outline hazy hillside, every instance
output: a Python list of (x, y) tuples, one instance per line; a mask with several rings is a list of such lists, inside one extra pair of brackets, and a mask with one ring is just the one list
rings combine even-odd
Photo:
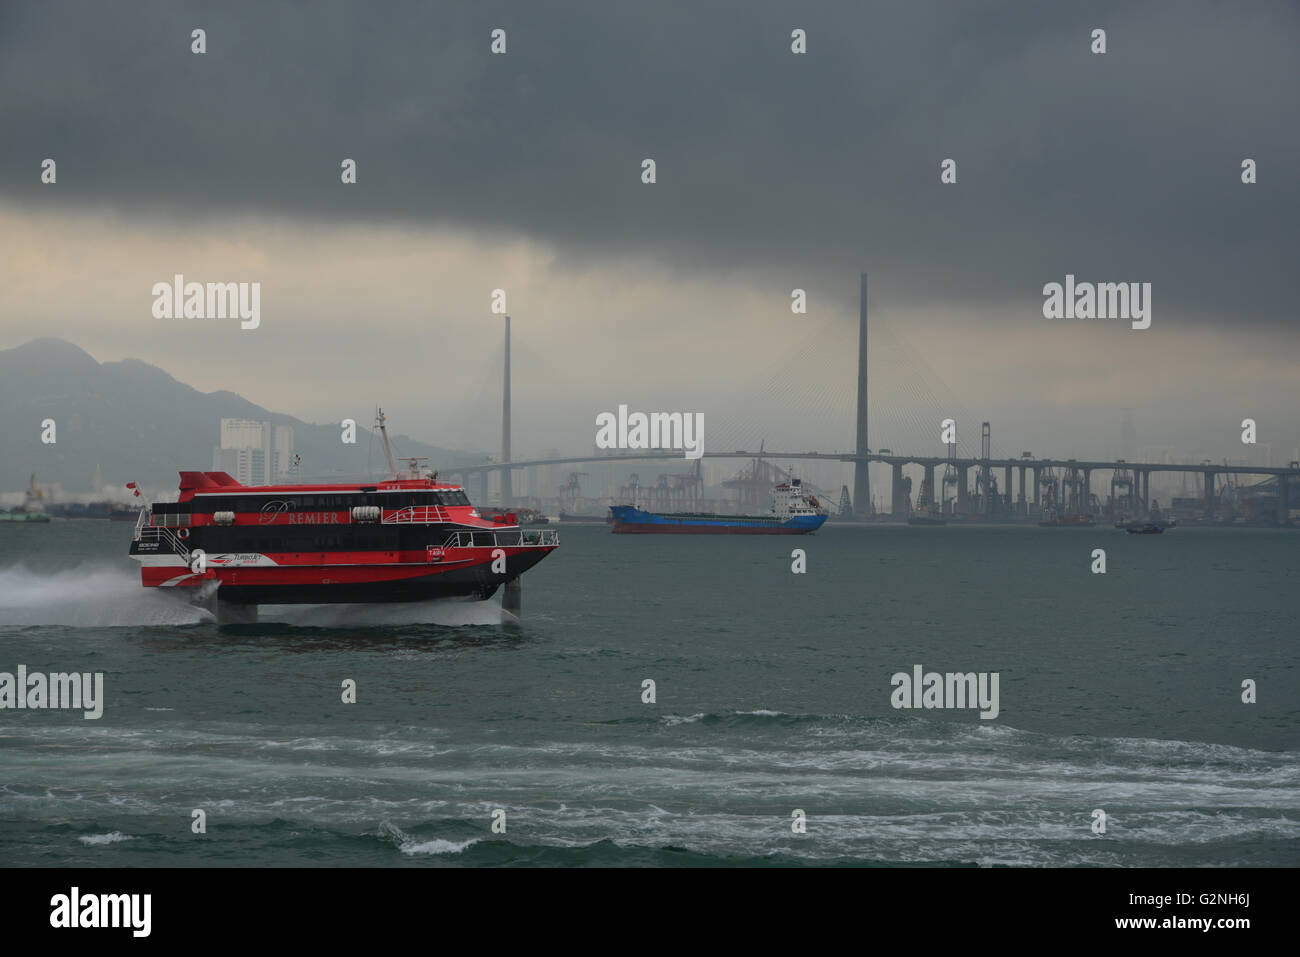
[[(372, 449), (370, 431), (359, 427), (356, 446), (342, 444), (338, 423), (316, 425), (264, 409), (231, 392), (202, 393), (172, 378), (163, 370), (134, 359), (100, 364), (78, 346), (57, 338), (41, 338), (0, 353), (0, 491), (23, 488), (34, 471), (40, 485), (60, 483), (67, 492), (90, 491), (94, 469), (99, 464), (106, 484), (121, 484), (136, 478), (156, 492), (175, 488), (178, 469), (211, 469), (213, 447), (219, 443), (219, 420), (224, 417), (248, 418), (293, 427), (295, 450), (302, 455), (305, 476), (365, 475), (368, 456), (373, 469), (383, 469), (383, 452), (377, 438)], [(458, 452), (420, 443), (404, 435), (393, 435), (393, 444), (400, 454), (427, 456), (433, 468), (484, 460), (484, 455)], [(57, 422), (57, 442), (51, 446), (41, 442), (41, 421), (48, 418)]]

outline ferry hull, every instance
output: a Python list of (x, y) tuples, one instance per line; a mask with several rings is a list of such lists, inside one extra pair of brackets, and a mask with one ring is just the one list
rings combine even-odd
[(485, 554), (475, 558), (458, 558), (452, 553), (442, 563), (379, 564), (302, 564), (244, 567), (221, 566), (218, 555), (203, 574), (172, 565), (148, 566), (141, 570), (145, 587), (188, 590), (215, 581), (219, 586), (216, 595), (218, 602), (249, 605), (272, 604), (398, 603), (460, 598), (480, 600), (490, 598), (501, 585), (515, 579), (542, 560), (554, 548), (531, 548), (506, 554), (504, 572), (491, 571), (495, 560)]
[(336, 570), (324, 570), (310, 581), (299, 583), (222, 584), (217, 593), (218, 601), (240, 604), (284, 604), (399, 603), (462, 598), (480, 600), (491, 598), (500, 586), (517, 578), (543, 558), (546, 553), (535, 552), (506, 559), (506, 573), (491, 573), (491, 561), (470, 567), (433, 572), (423, 571), (377, 581), (372, 574), (350, 582)]

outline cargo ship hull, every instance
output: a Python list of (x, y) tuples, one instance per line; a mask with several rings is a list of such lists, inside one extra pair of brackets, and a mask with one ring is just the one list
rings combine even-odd
[(630, 506), (615, 506), (611, 508), (613, 515), (613, 532), (624, 534), (769, 534), (797, 535), (815, 532), (826, 520), (826, 515), (795, 515), (785, 520), (764, 516), (727, 516), (712, 514), (693, 514), (689, 513), (669, 514), (650, 513)]

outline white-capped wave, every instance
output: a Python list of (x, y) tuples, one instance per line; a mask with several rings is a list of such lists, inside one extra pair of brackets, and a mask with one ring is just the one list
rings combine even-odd
[(471, 838), (461, 842), (438, 839), (420, 841), (407, 835), (402, 829), (390, 822), (386, 821), (381, 823), (379, 830), (382, 835), (390, 839), (401, 853), (408, 855), (425, 855), (460, 854), (471, 846), (479, 842), (482, 838)]
[(399, 850), (404, 854), (410, 855), (425, 854), (457, 854), (461, 853), (471, 846), (479, 842), (481, 838), (472, 838), (462, 842), (455, 842), (439, 839), (423, 842), (409, 842), (399, 845)]

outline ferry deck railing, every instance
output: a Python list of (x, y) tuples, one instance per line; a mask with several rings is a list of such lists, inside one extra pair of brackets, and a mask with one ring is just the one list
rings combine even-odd
[(444, 506), (434, 505), (424, 506), (410, 506), (391, 511), (385, 511), (382, 515), (381, 524), (421, 524), (444, 523), (452, 520)]
[(166, 514), (154, 515), (151, 509), (142, 508), (137, 521), (133, 538), (137, 542), (156, 542), (170, 549), (176, 554), (188, 559), (190, 552), (188, 545), (178, 537), (177, 532), (167, 525), (173, 525), (182, 527), (190, 525), (190, 516), (186, 514)]
[[(493, 529), (461, 529), (448, 534), (441, 547), (556, 547), (560, 544), (558, 530), (536, 529), (497, 530)], [(181, 557), (188, 557), (190, 553), (188, 546), (168, 524), (182, 526), (189, 525), (189, 515), (153, 515), (149, 509), (142, 509), (135, 528), (134, 540), (138, 542), (156, 542), (169, 548)], [(447, 521), (441, 506), (412, 506), (389, 513), (382, 518), (383, 524), (396, 524)], [(442, 517), (430, 518), (435, 512), (443, 512)]]
[(142, 542), (156, 542), (172, 550), (175, 554), (188, 559), (190, 552), (188, 545), (179, 539), (173, 530), (165, 527), (146, 527), (141, 529), (137, 541)]
[(442, 544), (442, 548), (465, 547), (493, 547), (500, 546), (523, 547), (555, 547), (559, 545), (559, 532), (555, 530), (523, 529), (507, 531), (485, 530), (459, 530), (451, 532)]

